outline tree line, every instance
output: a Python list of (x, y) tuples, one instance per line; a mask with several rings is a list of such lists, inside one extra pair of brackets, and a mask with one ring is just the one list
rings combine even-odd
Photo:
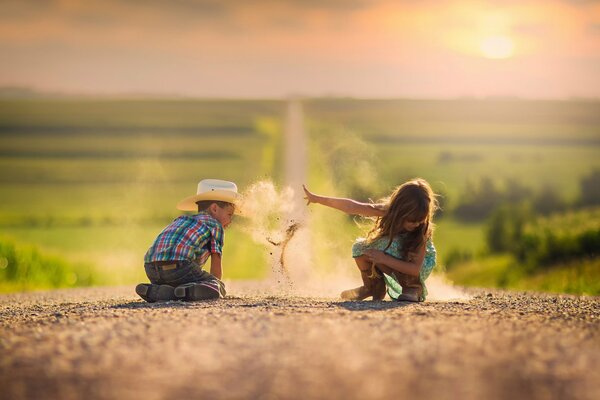
[(583, 177), (580, 181), (580, 194), (578, 199), (570, 204), (563, 200), (556, 189), (550, 185), (546, 185), (536, 192), (514, 179), (505, 180), (504, 190), (499, 189), (490, 177), (482, 177), (478, 185), (468, 186), (460, 201), (454, 209), (453, 214), (460, 220), (467, 222), (475, 222), (487, 219), (501, 206), (529, 203), (537, 215), (548, 215), (552, 213), (565, 211), (570, 208), (581, 208), (600, 204), (600, 170), (594, 170), (588, 175)]
[[(570, 205), (562, 200), (556, 190), (548, 186), (544, 187), (536, 193), (514, 180), (506, 182), (505, 191), (499, 191), (490, 178), (483, 178), (478, 186), (471, 189), (465, 196), (465, 200), (455, 208), (454, 213), (458, 219), (471, 222), (486, 220), (486, 236), (487, 252), (494, 254), (509, 253), (525, 268), (532, 271), (575, 259), (598, 257), (600, 250), (600, 225), (593, 223), (583, 228), (569, 225), (568, 221), (551, 226), (536, 223), (540, 220), (552, 214), (562, 213), (568, 210), (582, 210), (600, 205), (600, 170), (595, 170), (580, 180), (580, 194), (578, 199)], [(466, 250), (453, 249), (446, 256), (446, 267), (450, 268), (457, 263), (473, 258), (474, 254)]]

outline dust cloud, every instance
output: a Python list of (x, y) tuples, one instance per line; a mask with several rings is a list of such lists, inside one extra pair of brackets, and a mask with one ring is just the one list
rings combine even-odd
[(468, 294), (461, 289), (452, 285), (450, 281), (442, 275), (438, 274), (430, 276), (426, 281), (428, 292), (427, 300), (430, 301), (442, 302), (447, 301), (465, 301), (470, 300), (472, 296)]
[(239, 207), (243, 219), (239, 225), (254, 241), (262, 246), (269, 264), (271, 274), (265, 281), (258, 285), (263, 292), (290, 295), (329, 297), (335, 297), (344, 289), (357, 286), (360, 282), (359, 275), (350, 256), (341, 257), (325, 271), (320, 269), (312, 253), (312, 239), (310, 229), (310, 216), (302, 200), (303, 194), (295, 191), (290, 186), (279, 189), (271, 180), (262, 180), (251, 185), (243, 192)]
[(285, 260), (285, 253), (289, 243), (301, 224), (288, 217), (294, 209), (293, 191), (290, 187), (278, 190), (273, 182), (267, 180), (254, 183), (243, 193), (239, 204), (240, 214), (245, 217), (240, 225), (245, 232), (249, 234), (254, 241), (263, 246), (272, 271), (272, 276), (280, 283), (284, 282), (291, 286), (291, 278)]

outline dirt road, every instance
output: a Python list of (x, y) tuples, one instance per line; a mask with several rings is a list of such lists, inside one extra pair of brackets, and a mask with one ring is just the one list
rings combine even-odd
[(172, 302), (151, 305), (136, 298), (132, 288), (80, 289), (0, 296), (0, 399), (175, 399), (190, 398), (213, 399), (367, 399), (404, 398), (519, 399), (600, 399), (600, 299), (498, 292), (477, 292), (472, 300), (460, 302), (427, 302), (419, 304), (388, 302), (351, 302), (264, 294), (238, 284), (228, 287), (233, 296), (223, 300), (194, 303)]

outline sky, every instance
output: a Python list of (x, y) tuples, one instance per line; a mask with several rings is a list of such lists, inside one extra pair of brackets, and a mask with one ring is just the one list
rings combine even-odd
[(600, 98), (600, 1), (570, 0), (491, 0), (485, 1), (417, 0), (115, 0), (0, 0), (0, 85), (71, 94), (139, 94), (205, 97), (276, 98), (293, 95), (324, 96), (435, 98), (513, 96), (528, 98)]

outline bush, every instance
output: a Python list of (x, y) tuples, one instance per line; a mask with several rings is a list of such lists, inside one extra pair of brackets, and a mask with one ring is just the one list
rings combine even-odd
[(549, 218), (538, 220), (526, 206), (504, 206), (495, 211), (487, 224), (487, 244), (491, 253), (509, 253), (530, 272), (560, 263), (569, 262), (575, 259), (593, 258), (598, 256), (598, 252), (600, 248), (600, 230), (595, 223), (587, 224), (582, 221), (583, 217), (595, 219), (593, 211), (580, 212), (574, 220), (572, 213), (560, 214)]
[(37, 248), (30, 246), (18, 246), (8, 241), (0, 240), (0, 280), (3, 288), (20, 289), (51, 288), (81, 286), (88, 286), (96, 283), (92, 268), (88, 265), (80, 264), (72, 264), (58, 257), (43, 255)]
[(516, 244), (522, 240), (524, 228), (526, 224), (531, 222), (535, 219), (527, 206), (511, 206), (509, 205), (498, 208), (492, 215), (488, 223), (486, 235), (488, 247), (492, 253), (497, 253), (516, 250)]
[(538, 269), (552, 266), (556, 264), (597, 257), (600, 246), (600, 229), (593, 229), (575, 233), (558, 233), (548, 229), (544, 229), (546, 230), (529, 232), (521, 236), (520, 240), (516, 242), (514, 248), (510, 250), (517, 260), (524, 264), (529, 271), (533, 271)]
[(474, 256), (472, 252), (468, 250), (464, 250), (457, 248), (451, 248), (448, 252), (445, 258), (445, 266), (447, 271), (451, 270), (455, 266), (464, 262), (472, 260)]

